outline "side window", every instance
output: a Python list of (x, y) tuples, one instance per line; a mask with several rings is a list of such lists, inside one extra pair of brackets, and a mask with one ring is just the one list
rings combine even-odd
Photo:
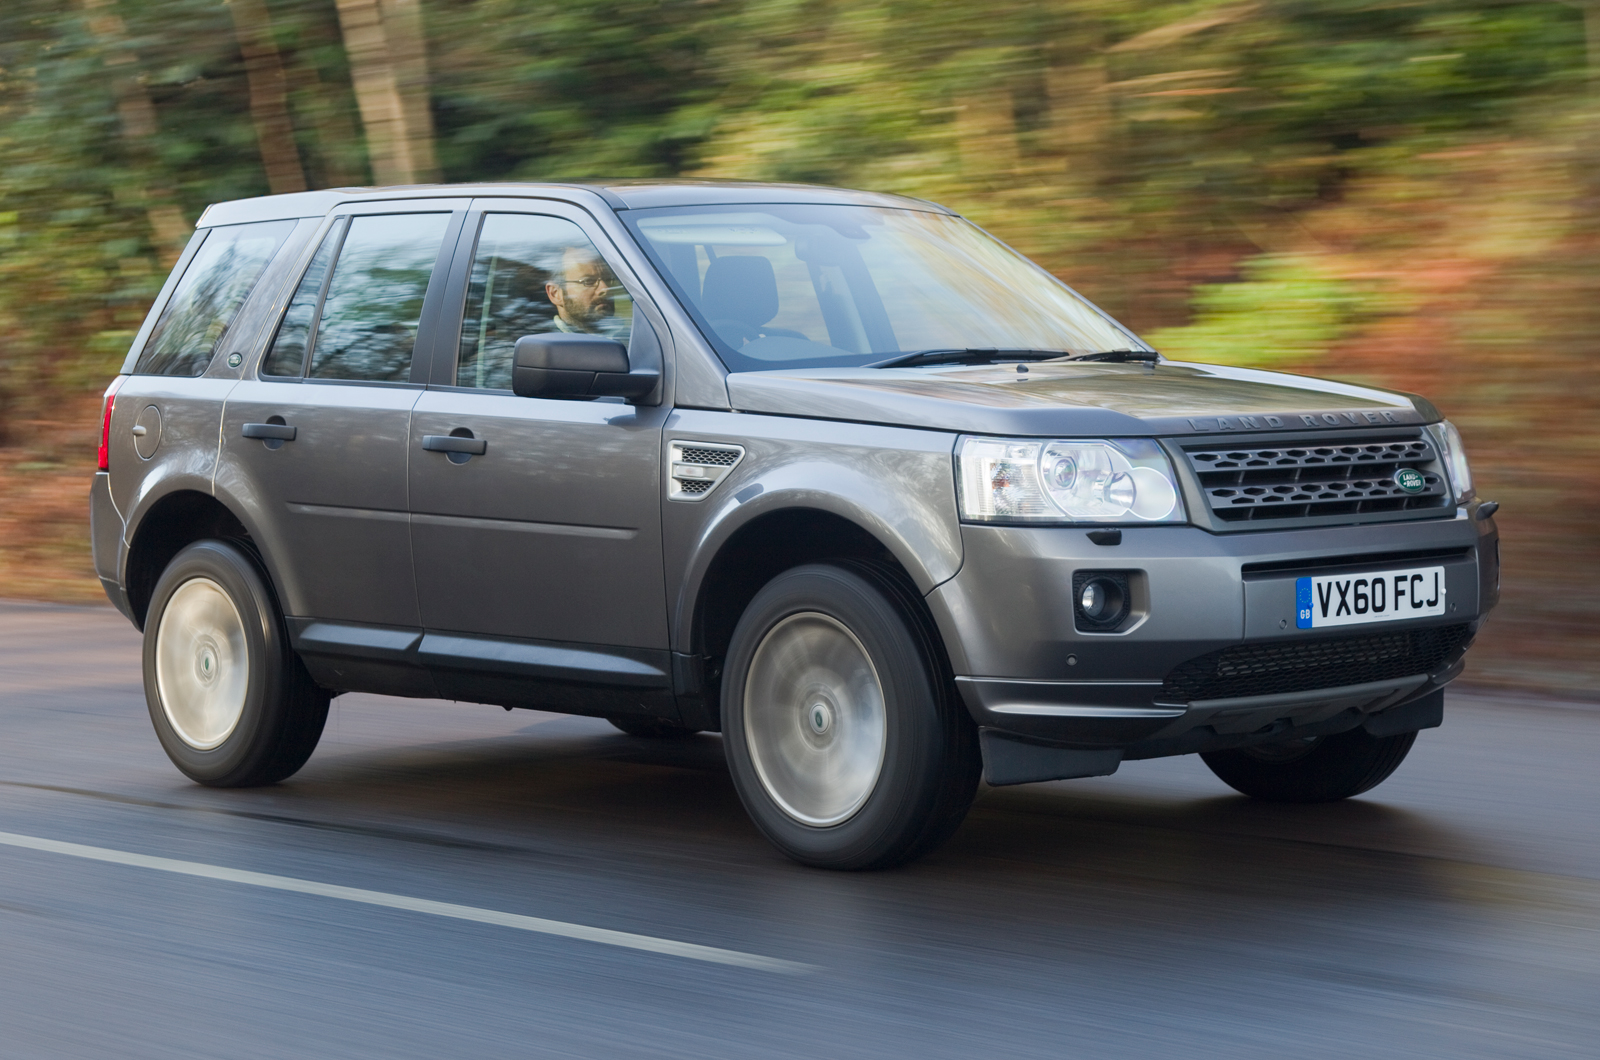
[(632, 301), (598, 251), (575, 223), (551, 216), (489, 213), (484, 217), (471, 272), (464, 314), (456, 381), (457, 386), (510, 389), (515, 342), (525, 335), (556, 331), (599, 334), (628, 343), (632, 324)]
[(308, 375), (317, 378), (403, 382), (408, 379), (425, 293), (448, 226), (449, 213), (365, 215), (351, 219), (316, 322)]
[(206, 370), (218, 343), (269, 262), (295, 225), (291, 220), (218, 227), (209, 232), (173, 292), (136, 363), (134, 373), (169, 376), (199, 376)]
[(304, 373), (306, 353), (317, 307), (332, 259), (343, 235), (345, 222), (341, 220), (331, 228), (313, 258), (286, 311), (272, 346), (263, 362), (261, 370), (262, 375), (299, 377)]

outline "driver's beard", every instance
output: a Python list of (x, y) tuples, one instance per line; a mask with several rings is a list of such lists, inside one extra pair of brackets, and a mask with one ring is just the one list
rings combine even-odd
[(602, 321), (612, 316), (611, 308), (603, 304), (597, 304), (588, 307), (568, 306), (568, 318), (573, 325), (588, 331), (598, 331)]

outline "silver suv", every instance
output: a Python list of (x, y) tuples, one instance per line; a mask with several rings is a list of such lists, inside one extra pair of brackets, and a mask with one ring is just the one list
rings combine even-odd
[(237, 201), (209, 208), (106, 394), (100, 466), (91, 491), (95, 564), (111, 601), (144, 632), (144, 685), (158, 739), (186, 776), (216, 787), (268, 784), (292, 775), (315, 749), (332, 695), (354, 690), (602, 716), (638, 738), (719, 731), (741, 800), (766, 837), (799, 862), (841, 868), (885, 867), (926, 853), (959, 826), (981, 776), (993, 785), (1112, 774), (1123, 760), (1197, 753), (1223, 781), (1253, 798), (1315, 803), (1369, 790), (1399, 766), (1420, 729), (1441, 724), (1443, 692), (1499, 589), (1494, 504), (1475, 499), (1459, 435), (1425, 399), (1370, 388), (1164, 359), (1076, 293), (951, 211), (923, 201), (810, 186), (655, 182), (350, 189)]

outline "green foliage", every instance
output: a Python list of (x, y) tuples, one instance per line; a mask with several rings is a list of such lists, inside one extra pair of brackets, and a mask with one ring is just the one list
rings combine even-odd
[(689, 0), (659, 0), (644, 3), (621, 0), (470, 0), (431, 6), (429, 16), (433, 89), (441, 159), (449, 180), (675, 176), (689, 165), (692, 148), (711, 132), (720, 82), (708, 58), (708, 44), (721, 30), (726, 4)]
[(1349, 332), (1358, 309), (1371, 306), (1349, 282), (1319, 272), (1314, 262), (1295, 257), (1261, 256), (1245, 263), (1242, 282), (1198, 285), (1192, 300), (1195, 318), (1190, 326), (1158, 329), (1143, 336), (1167, 356), (1181, 360), (1260, 367), (1307, 364), (1317, 359)]

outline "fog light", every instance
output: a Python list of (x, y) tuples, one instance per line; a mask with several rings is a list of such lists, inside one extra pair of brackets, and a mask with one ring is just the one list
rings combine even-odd
[(1080, 605), (1086, 617), (1096, 621), (1103, 620), (1106, 616), (1107, 611), (1114, 608), (1114, 600), (1117, 595), (1115, 587), (1104, 579), (1095, 579), (1085, 584), (1080, 597)]
[(1074, 600), (1075, 626), (1079, 631), (1096, 632), (1111, 632), (1125, 623), (1130, 611), (1130, 596), (1128, 571), (1079, 571), (1074, 574)]

